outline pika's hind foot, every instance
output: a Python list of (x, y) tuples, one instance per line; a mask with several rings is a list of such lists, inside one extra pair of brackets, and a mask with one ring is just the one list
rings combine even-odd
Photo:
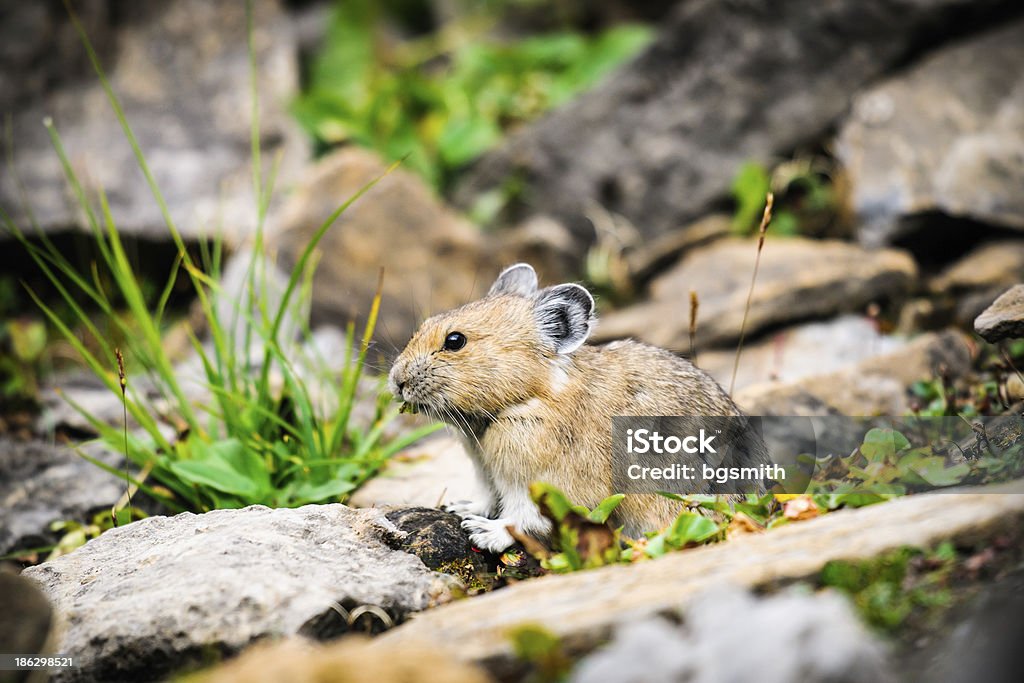
[(462, 528), (467, 531), (474, 547), (496, 553), (504, 551), (516, 542), (506, 527), (513, 523), (507, 519), (492, 519), (479, 515), (466, 515), (461, 524)]

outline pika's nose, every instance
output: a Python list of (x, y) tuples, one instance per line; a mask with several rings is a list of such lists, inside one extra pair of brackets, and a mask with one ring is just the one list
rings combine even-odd
[(407, 383), (407, 377), (404, 371), (404, 365), (400, 365), (396, 363), (389, 374), (389, 380), (391, 392), (396, 398), (402, 398), (402, 392)]

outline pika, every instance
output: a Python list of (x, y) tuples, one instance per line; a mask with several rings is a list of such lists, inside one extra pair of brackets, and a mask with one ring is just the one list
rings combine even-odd
[[(592, 508), (612, 493), (612, 417), (665, 415), (740, 416), (741, 412), (715, 380), (683, 358), (663, 349), (628, 340), (597, 346), (584, 345), (596, 321), (594, 299), (585, 287), (569, 283), (538, 289), (538, 276), (529, 264), (517, 264), (503, 270), (484, 298), (426, 320), (397, 358), (389, 374), (389, 389), (397, 399), (457, 429), (488, 493), (487, 499), (449, 505), (447, 509), (460, 515), (474, 545), (498, 553), (515, 543), (507, 527), (541, 539), (551, 533), (551, 525), (530, 498), (529, 484), (541, 480), (562, 489), (573, 502)], [(679, 512), (679, 503), (655, 494), (627, 495), (609, 520), (631, 537), (667, 526)]]

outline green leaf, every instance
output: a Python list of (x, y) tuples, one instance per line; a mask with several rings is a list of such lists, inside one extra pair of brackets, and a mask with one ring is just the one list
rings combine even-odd
[(748, 234), (755, 228), (755, 221), (760, 219), (770, 186), (770, 175), (763, 165), (749, 160), (742, 166), (735, 177), (731, 189), (736, 205), (732, 226), (733, 231), (738, 234)]
[(350, 492), (356, 488), (356, 484), (347, 479), (337, 478), (318, 485), (307, 482), (295, 488), (293, 503), (298, 504), (320, 502), (335, 499), (342, 495)]
[(690, 543), (701, 543), (715, 536), (719, 531), (718, 525), (708, 517), (695, 513), (683, 511), (676, 519), (666, 532), (666, 539), (672, 547), (680, 548)]
[(544, 482), (535, 482), (530, 485), (530, 491), (531, 497), (535, 503), (541, 504), (545, 503), (557, 522), (563, 520), (573, 509), (573, 505), (560, 489)]
[(913, 466), (912, 471), (922, 478), (927, 483), (933, 486), (951, 486), (961, 483), (965, 477), (972, 473), (969, 464), (962, 463), (946, 468), (943, 458), (937, 457), (923, 459)]
[(170, 470), (186, 481), (195, 485), (206, 486), (222, 492), (242, 497), (248, 503), (257, 503), (270, 488), (270, 480), (261, 458), (247, 448), (238, 440), (233, 438), (211, 443), (207, 443), (197, 439), (190, 440), (185, 446), (182, 454), (192, 458), (169, 463)]
[(12, 349), (18, 360), (27, 363), (32, 363), (39, 359), (46, 347), (47, 337), (45, 325), (41, 321), (31, 320), (12, 320), (7, 322), (7, 330), (10, 337)]
[(900, 451), (911, 445), (904, 435), (895, 430), (887, 428), (873, 428), (868, 431), (860, 448), (860, 452), (864, 457), (873, 462), (882, 462), (890, 458)]
[(172, 472), (184, 481), (190, 484), (209, 488), (229, 494), (250, 498), (255, 496), (259, 491), (256, 483), (240, 474), (221, 460), (205, 461), (199, 461), (187, 460), (168, 463)]
[(587, 515), (590, 520), (603, 525), (626, 496), (623, 494), (615, 494), (605, 499)]

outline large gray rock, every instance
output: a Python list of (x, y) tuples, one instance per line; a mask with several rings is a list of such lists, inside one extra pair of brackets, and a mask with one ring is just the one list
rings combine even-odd
[(993, 343), (1006, 339), (1024, 338), (1024, 284), (1018, 284), (1008, 290), (998, 297), (975, 321), (974, 326), (977, 333), (986, 340)]
[(476, 164), (456, 193), (457, 202), (468, 207), (482, 191), (498, 187), (510, 177), (523, 186), (521, 210), (547, 212), (566, 222), (577, 237), (580, 252), (594, 240), (593, 226), (582, 216), (593, 201), (630, 220), (647, 240), (688, 223), (727, 193), (732, 179), (746, 160), (766, 162), (816, 138), (847, 108), (856, 90), (905, 60), (923, 44), (998, 9), (1019, 10), (1021, 5), (1011, 0), (797, 0), (786, 2), (696, 0), (684, 3), (662, 23), (657, 40), (633, 62), (598, 87), (516, 135)]
[(429, 570), (416, 556), (391, 548), (406, 536), (378, 510), (355, 510), (336, 504), (272, 510), (258, 505), (240, 510), (219, 510), (199, 515), (185, 513), (172, 517), (152, 517), (109, 531), (67, 556), (26, 570), (24, 575), (40, 583), (63, 623), (57, 651), (73, 653), (81, 659), (81, 668), (61, 670), (55, 681), (150, 680), (203, 661), (209, 653), (232, 654), (259, 638), (302, 634), (321, 639), (336, 637), (351, 628), (345, 616), (363, 604), (377, 609), (379, 626), (401, 621), (409, 614), (449, 600), (458, 584), (452, 577)]
[[(769, 237), (764, 247), (746, 327), (749, 336), (764, 328), (787, 322), (857, 310), (874, 301), (900, 297), (908, 291), (917, 273), (913, 259), (904, 252), (893, 250), (868, 251), (844, 242)], [(631, 337), (684, 352), (689, 346), (689, 291), (695, 290), (699, 298), (697, 341), (699, 349), (733, 342), (739, 337), (757, 251), (756, 240), (726, 239), (689, 252), (677, 265), (651, 282), (650, 300), (610, 314), (600, 320), (594, 335), (597, 340)]]
[[(250, 80), (244, 3), (209, 3), (202, 0), (176, 0), (167, 4), (91, 2), (85, 11), (91, 36), (104, 58), (104, 66), (180, 231), (188, 236), (213, 235), (220, 229), (231, 244), (256, 228), (256, 207), (250, 167)], [(23, 96), (4, 105), (13, 114), (14, 174), (0, 167), (0, 202), (26, 230), (29, 222), (21, 200), (17, 179), (27, 187), (33, 214), (45, 231), (86, 226), (78, 205), (73, 201), (57, 157), (41, 122), (49, 115), (61, 135), (73, 168), (91, 196), (104, 187), (120, 231), (166, 238), (167, 228), (117, 120), (62, 9), (56, 12), (19, 10), (20, 21), (4, 31), (19, 31), (16, 64), (28, 63)], [(260, 133), (264, 148), (265, 174), (280, 153), (277, 187), (287, 184), (306, 157), (308, 145), (284, 107), (298, 89), (297, 53), (287, 18), (275, 0), (255, 2), (254, 35), (260, 81)], [(47, 80), (48, 74), (71, 62), (74, 78)]]
[(617, 628), (610, 644), (581, 660), (569, 679), (574, 683), (600, 683), (611, 680), (621, 683), (643, 683), (654, 680), (699, 683), (739, 682), (755, 679), (761, 683), (787, 683), (798, 680), (808, 683), (872, 683), (891, 680), (884, 643), (860, 622), (848, 599), (834, 591), (812, 594), (793, 589), (781, 594), (759, 599), (735, 587), (717, 586), (698, 597), (684, 612), (685, 627), (659, 617), (625, 623)]
[(873, 245), (888, 243), (908, 225), (900, 217), (934, 210), (1002, 226), (1024, 229), (1024, 195), (1019, 191), (1024, 184), (1024, 74), (1019, 67), (1024, 61), (1024, 22), (1017, 22), (957, 46), (941, 50), (918, 65), (857, 97), (851, 115), (839, 134), (837, 150), (851, 181), (853, 206), (861, 218), (860, 240)]
[[(52, 522), (69, 520), (88, 521), (92, 512), (112, 506), (124, 492), (126, 482), (83, 459), (67, 446), (41, 442), (21, 442), (0, 438), (0, 556), (16, 548), (33, 548), (47, 546), (56, 540), (48, 528)], [(120, 454), (103, 448), (97, 445), (83, 447), (88, 454), (115, 467), (120, 467), (124, 459)]]
[[(815, 576), (829, 560), (864, 560), (903, 546), (930, 547), (947, 538), (955, 543), (979, 546), (1004, 533), (1019, 534), (1024, 524), (1024, 480), (996, 486), (910, 496), (870, 507), (841, 511), (760, 534), (744, 534), (722, 543), (667, 555), (661, 559), (521, 582), (489, 594), (443, 606), (423, 614), (374, 640), (374, 646), (387, 650), (405, 643), (458, 643), (458, 655), (467, 661), (482, 662), (504, 681), (522, 672), (522, 663), (515, 657), (509, 631), (523, 625), (542, 624), (577, 652), (585, 652), (606, 641), (616, 624), (677, 611), (709, 588), (725, 581), (745, 588), (772, 587)], [(731, 612), (737, 629), (747, 612)], [(740, 680), (757, 679), (756, 669)]]

